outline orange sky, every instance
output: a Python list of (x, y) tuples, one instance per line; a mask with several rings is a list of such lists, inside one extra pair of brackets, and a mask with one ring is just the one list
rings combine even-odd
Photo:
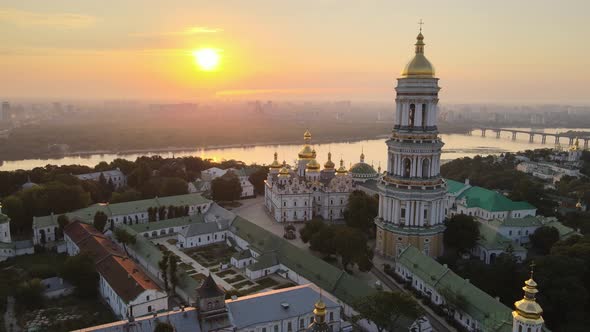
[[(392, 100), (395, 79), (412, 54), (420, 17), (425, 21), (424, 30), (427, 56), (435, 66), (443, 88), (441, 99), (446, 102), (467, 102), (590, 103), (590, 46), (584, 40), (590, 29), (586, 18), (590, 5), (589, 1), (468, 1), (314, 0), (280, 1), (273, 0), (181, 1), (123, 0), (112, 2), (64, 0), (41, 1), (27, 0), (5, 0), (0, 5), (0, 29), (4, 38), (0, 44), (1, 98), (31, 97), (54, 98), (130, 98), (189, 100), (201, 98), (234, 98)], [(221, 50), (221, 65), (217, 71), (203, 72), (195, 66), (192, 50), (209, 47)]]

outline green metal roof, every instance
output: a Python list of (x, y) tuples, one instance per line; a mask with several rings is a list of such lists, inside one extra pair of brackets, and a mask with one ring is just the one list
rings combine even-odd
[(204, 223), (203, 216), (199, 214), (195, 215), (177, 218), (168, 219), (160, 221), (141, 224), (130, 225), (129, 227), (139, 233), (167, 228), (182, 226), (187, 225), (193, 223)]
[(457, 200), (465, 198), (468, 208), (474, 207), (478, 207), (488, 211), (505, 211), (524, 210), (537, 209), (527, 202), (519, 201), (513, 201), (501, 194), (497, 192), (480, 187), (474, 186), (462, 192), (457, 198)]
[(519, 218), (508, 218), (502, 221), (501, 222), (501, 226), (508, 227), (528, 227), (541, 226), (541, 216), (525, 216), (527, 217)]
[(350, 169), (350, 173), (360, 175), (375, 175), (376, 177), (377, 173), (376, 170), (370, 165), (366, 163), (362, 162), (361, 162), (354, 164)]
[(459, 192), (468, 185), (464, 183), (449, 179), (445, 179), (445, 180), (447, 184), (447, 192), (454, 194)]
[[(95, 204), (88, 207), (65, 214), (71, 219), (77, 219), (83, 222), (92, 223), (94, 216), (98, 211), (102, 211), (110, 217), (112, 216), (125, 215), (135, 213), (146, 212), (149, 207), (157, 207), (196, 205), (205, 204), (211, 202), (199, 194), (190, 194), (171, 196), (161, 197), (150, 199), (133, 201), (111, 204)], [(57, 226), (57, 217), (60, 215), (48, 215), (50, 216), (34, 217), (33, 225), (38, 227)]]
[[(238, 216), (234, 220), (230, 229), (238, 236), (250, 243), (250, 247), (263, 255), (274, 254), (280, 263), (302, 276), (311, 282), (328, 291), (346, 303), (351, 304), (356, 298), (368, 295), (376, 291), (367, 282), (352, 276), (319, 258), (295, 246), (286, 240), (245, 219)], [(251, 265), (250, 269), (253, 270)]]
[(515, 252), (526, 252), (526, 249), (515, 243), (511, 240), (507, 238), (502, 235), (495, 229), (488, 225), (484, 223), (480, 223), (479, 226), (480, 233), (480, 237), (477, 242), (477, 244), (489, 250), (506, 250), (511, 244)]
[(543, 226), (555, 227), (557, 229), (559, 233), (560, 239), (566, 238), (575, 235), (583, 235), (576, 230), (567, 226), (560, 222), (556, 220), (555, 220), (544, 224)]
[(432, 258), (424, 254), (413, 246), (408, 246), (400, 255), (398, 262), (436, 290), (442, 295), (448, 292), (461, 297), (465, 300), (464, 308), (460, 308), (483, 325), (483, 331), (491, 331), (506, 332), (511, 331), (512, 324), (511, 309), (507, 307), (499, 301), (459, 276), (447, 267), (443, 266)]

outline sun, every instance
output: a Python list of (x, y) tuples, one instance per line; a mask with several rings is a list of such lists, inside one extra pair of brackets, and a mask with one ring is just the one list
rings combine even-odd
[(193, 51), (193, 55), (196, 63), (202, 70), (207, 71), (211, 71), (215, 70), (219, 66), (220, 58), (219, 52), (217, 50), (209, 48), (206, 48)]

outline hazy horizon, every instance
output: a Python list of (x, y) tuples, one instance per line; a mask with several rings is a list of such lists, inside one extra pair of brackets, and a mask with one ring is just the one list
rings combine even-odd
[[(587, 1), (569, 1), (565, 4), (551, 1), (489, 2), (453, 1), (449, 2), (429, 1), (395, 3), (391, 1), (299, 1), (295, 2), (257, 1), (120, 1), (107, 7), (101, 2), (55, 0), (50, 2), (26, 1), (4, 1), (0, 6), (0, 27), (7, 36), (0, 47), (0, 70), (4, 73), (0, 86), (3, 99), (133, 100), (151, 101), (238, 100), (310, 100), (393, 101), (395, 80), (412, 55), (419, 19), (423, 19), (427, 58), (434, 64), (441, 82), (441, 103), (554, 104), (590, 104), (590, 46), (579, 38), (590, 30), (584, 18), (590, 7)], [(219, 68), (204, 72), (196, 66), (193, 51), (203, 48), (216, 49), (221, 57)]]

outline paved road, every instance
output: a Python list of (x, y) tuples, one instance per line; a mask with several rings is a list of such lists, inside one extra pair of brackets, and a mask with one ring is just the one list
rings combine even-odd
[[(425, 315), (429, 320), (435, 332), (457, 332), (457, 330), (449, 326), (444, 319), (439, 317), (427, 306), (423, 304), (418, 299), (418, 303), (425, 311)], [(370, 271), (386, 285), (393, 290), (404, 292), (408, 292), (391, 278), (382, 271), (375, 267)]]

